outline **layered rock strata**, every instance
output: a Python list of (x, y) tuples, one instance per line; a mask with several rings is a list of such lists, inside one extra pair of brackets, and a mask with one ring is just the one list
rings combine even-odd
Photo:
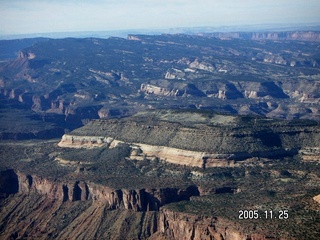
[(199, 196), (199, 189), (195, 186), (190, 186), (185, 189), (172, 188), (150, 189), (113, 189), (107, 186), (97, 184), (92, 182), (78, 181), (70, 182), (72, 181), (63, 182), (45, 178), (34, 175), (29, 175), (11, 170), (1, 172), (1, 186), (4, 190), (0, 192), (10, 194), (14, 193), (27, 194), (35, 193), (46, 196), (49, 199), (61, 202), (92, 201), (93, 203), (102, 204), (109, 210), (116, 209), (124, 209), (138, 211), (158, 211), (160, 207), (168, 203), (184, 200), (189, 200), (190, 196)]
[[(33, 238), (85, 239), (162, 239), (219, 239), (223, 240), (240, 239), (257, 239), (244, 234), (234, 226), (215, 217), (203, 217), (185, 213), (175, 212), (159, 207), (167, 203), (183, 200), (188, 200), (190, 196), (200, 194), (194, 185), (183, 190), (171, 188), (164, 189), (114, 190), (106, 186), (80, 181), (63, 183), (56, 180), (48, 179), (11, 170), (1, 171), (0, 178), (1, 193), (16, 194), (14, 198), (10, 198), (6, 202), (6, 207), (0, 210), (0, 220), (6, 230), (0, 230), (0, 237), (4, 239), (19, 238)], [(9, 219), (6, 214), (11, 215)]]
[(214, 217), (210, 216), (199, 216), (191, 214), (186, 213), (176, 212), (166, 209), (162, 209), (160, 213), (159, 226), (159, 232), (165, 236), (165, 239), (187, 239), (194, 240), (198, 239), (209, 240), (213, 239), (226, 240), (263, 240), (268, 238), (260, 234), (244, 234), (236, 227), (234, 223), (227, 222), (219, 218)]
[(160, 120), (155, 117), (150, 119), (142, 117), (132, 117), (119, 120), (93, 121), (85, 126), (63, 137), (59, 144), (60, 147), (86, 148), (97, 147), (114, 147), (121, 143), (125, 143), (130, 145), (132, 149), (130, 159), (134, 159), (141, 160), (146, 158), (150, 159), (157, 158), (171, 163), (204, 168), (218, 166), (234, 166), (236, 161), (240, 161), (254, 157), (259, 158), (277, 158), (287, 156), (292, 156), (298, 154), (300, 149), (314, 149), (319, 148), (320, 136), (319, 132), (320, 130), (316, 122), (308, 122), (298, 125), (293, 122), (279, 122), (268, 119), (258, 119), (248, 118), (246, 122), (238, 123), (236, 118), (229, 116), (217, 116), (203, 120), (199, 114), (198, 119), (209, 122), (210, 124), (201, 123), (181, 122), (178, 118), (183, 118), (183, 113), (172, 114), (171, 118), (176, 118), (175, 122), (168, 120)]

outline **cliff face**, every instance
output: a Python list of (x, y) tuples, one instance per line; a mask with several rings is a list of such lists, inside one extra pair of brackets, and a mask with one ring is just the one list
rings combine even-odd
[(145, 239), (157, 231), (158, 216), (158, 212), (136, 212), (124, 209), (110, 210), (103, 204), (92, 204), (89, 202), (67, 202), (62, 204), (45, 196), (34, 193), (27, 194), (29, 195), (18, 194), (5, 200), (4, 204), (5, 208), (1, 208), (1, 213), (0, 218), (1, 224), (0, 235), (1, 239), (96, 239)]
[(214, 217), (210, 217), (198, 216), (190, 214), (173, 212), (167, 209), (162, 209), (160, 213), (159, 228), (159, 232), (163, 234), (167, 239), (186, 239), (195, 240), (199, 239), (208, 240), (214, 239), (221, 240), (250, 240), (267, 239), (262, 235), (255, 234), (249, 235), (244, 234), (239, 230), (237, 230), (236, 226), (230, 222), (228, 223), (220, 219)]
[[(234, 158), (240, 157), (233, 154), (211, 154), (206, 152), (194, 151), (162, 146), (158, 146), (139, 143), (129, 143), (132, 150), (131, 154), (129, 159), (136, 160), (134, 159), (141, 160), (145, 158), (151, 159), (158, 158), (167, 162), (175, 164), (178, 164), (195, 167), (200, 167), (207, 168), (205, 167), (224, 166), (234, 166)], [(77, 136), (65, 134), (62, 138), (58, 145), (58, 146), (62, 147), (73, 148), (85, 148), (104, 147), (108, 147), (113, 148), (120, 144), (127, 143), (109, 137), (97, 136)], [(249, 158), (251, 155), (242, 154), (241, 157), (244, 158)]]
[(71, 239), (95, 239), (108, 238), (117, 239), (124, 238), (128, 239), (145, 238), (157, 239), (161, 236), (166, 239), (219, 239), (223, 240), (242, 239), (256, 239), (244, 235), (232, 225), (214, 217), (203, 217), (190, 214), (174, 212), (165, 208), (159, 211), (159, 207), (174, 201), (187, 200), (193, 195), (199, 195), (198, 188), (191, 186), (184, 190), (170, 188), (164, 189), (116, 190), (100, 185), (78, 181), (71, 183), (62, 183), (55, 180), (47, 179), (32, 175), (26, 175), (20, 172), (15, 173), (13, 170), (1, 171), (0, 178), (0, 188), (2, 193), (16, 194), (2, 200), (2, 204), (7, 207), (1, 209), (0, 220), (4, 228), (0, 228), (0, 235), (3, 239), (18, 238), (35, 238), (39, 237)]
[(66, 134), (62, 136), (61, 140), (58, 145), (61, 147), (71, 147), (75, 148), (80, 147), (78, 148), (84, 147), (88, 148), (95, 147), (99, 147), (108, 146), (113, 140), (113, 139), (109, 137), (97, 136), (77, 136)]
[(160, 207), (168, 203), (178, 201), (184, 200), (188, 200), (191, 196), (195, 196), (199, 195), (198, 187), (191, 186), (184, 190), (174, 188), (156, 189), (150, 189), (128, 190), (129, 189), (113, 190), (104, 186), (94, 185), (93, 187), (89, 187), (89, 190), (92, 195), (93, 202), (108, 203), (111, 209), (123, 208), (126, 209), (131, 209), (135, 211), (158, 211)]
[(13, 170), (8, 170), (1, 173), (1, 192), (5, 194), (18, 193), (27, 195), (33, 193), (45, 196), (49, 199), (62, 203), (66, 202), (85, 201), (91, 201), (95, 204), (103, 204), (108, 209), (124, 209), (137, 211), (158, 211), (160, 207), (168, 203), (184, 200), (188, 200), (192, 196), (198, 196), (199, 192), (197, 186), (191, 186), (185, 189), (172, 188), (154, 189), (113, 189), (103, 185), (81, 181), (70, 182), (70, 181), (64, 183), (59, 181), (40, 177), (33, 175), (26, 175), (20, 172), (15, 173)]
[(59, 144), (60, 147), (86, 148), (97, 147), (114, 147), (121, 143), (128, 143), (132, 149), (130, 158), (140, 160), (146, 157), (150, 159), (157, 158), (171, 163), (204, 168), (218, 166), (234, 166), (235, 162), (255, 157), (275, 158), (283, 156), (292, 156), (298, 154), (299, 150), (310, 148), (318, 148), (319, 138), (319, 128), (315, 122), (307, 124), (303, 126), (288, 122), (277, 122), (273, 120), (249, 118), (242, 123), (238, 122), (241, 127), (236, 126), (239, 119), (229, 116), (217, 115), (209, 117), (199, 114), (194, 117), (194, 124), (187, 113), (176, 113), (168, 112), (166, 120), (157, 119), (157, 112), (150, 112), (119, 120), (93, 121), (83, 127), (63, 136)]
[(285, 32), (281, 33), (273, 32), (275, 33), (269, 32), (271, 33), (254, 33), (251, 35), (251, 39), (256, 40), (280, 40), (303, 41), (320, 41), (320, 34), (317, 32)]
[(148, 94), (162, 95), (167, 96), (177, 96), (182, 95), (177, 88), (175, 91), (175, 89), (163, 88), (155, 85), (147, 84), (142, 84), (140, 88), (140, 91), (145, 93)]
[(145, 83), (141, 84), (140, 91), (148, 95), (151, 94), (162, 96), (176, 96), (174, 97), (182, 96), (187, 97), (189, 96), (202, 97), (206, 96), (203, 92), (196, 88), (197, 87), (193, 84), (183, 83), (175, 83), (168, 80), (163, 80), (159, 81), (155, 80), (153, 80), (148, 83)]
[(297, 154), (297, 149), (278, 149), (271, 151), (270, 150), (248, 153), (250, 152), (218, 153), (213, 153), (198, 151), (193, 151), (171, 147), (151, 145), (140, 143), (133, 143), (116, 140), (109, 137), (97, 136), (76, 136), (65, 134), (57, 146), (71, 148), (83, 148), (106, 147), (114, 148), (119, 144), (129, 144), (132, 149), (130, 157), (128, 159), (134, 160), (153, 159), (157, 158), (170, 163), (194, 167), (206, 168), (211, 167), (232, 167), (240, 165), (236, 162), (254, 157), (267, 157), (271, 158), (283, 156), (289, 156)]
[(293, 41), (309, 41), (316, 42), (320, 41), (320, 34), (319, 32), (309, 31), (288, 31), (286, 32), (256, 32), (246, 33), (242, 32), (220, 33), (211, 33), (206, 35), (208, 35), (216, 37), (223, 39), (238, 38), (242, 39), (261, 40), (265, 40), (278, 41), (282, 40)]
[[(71, 130), (82, 125), (90, 119), (101, 118), (122, 117), (145, 109), (172, 108), (188, 108), (209, 109), (231, 113), (254, 114), (288, 119), (297, 118), (319, 119), (319, 82), (317, 77), (319, 66), (317, 43), (299, 41), (319, 41), (319, 32), (289, 32), (263, 33), (216, 33), (211, 36), (187, 35), (129, 36), (127, 40), (118, 38), (102, 39), (47, 39), (27, 48), (22, 49), (17, 59), (0, 63), (0, 98), (11, 101), (16, 100), (18, 106), (42, 114), (53, 114), (62, 116), (65, 121), (55, 121), (60, 127)], [(240, 44), (238, 39), (222, 40), (229, 37), (247, 39)], [(280, 109), (276, 108), (281, 104), (286, 107)], [(254, 38), (262, 41), (251, 41)], [(288, 40), (298, 40), (289, 43)], [(128, 41), (132, 39), (139, 41)]]

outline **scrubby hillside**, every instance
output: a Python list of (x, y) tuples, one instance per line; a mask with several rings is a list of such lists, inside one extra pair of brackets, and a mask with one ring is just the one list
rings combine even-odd
[(1, 142), (0, 207), (0, 236), (5, 239), (24, 238), (118, 239), (253, 239), (281, 238), (286, 239), (316, 239), (318, 235), (320, 206), (317, 199), (320, 192), (319, 145), (319, 126), (317, 122), (308, 120), (275, 120), (257, 117), (226, 115), (200, 111), (159, 110), (142, 112), (128, 118), (93, 121), (58, 140), (40, 141)]
[[(145, 109), (209, 109), (224, 113), (251, 114), (276, 118), (295, 119), (312, 119), (319, 120), (319, 74), (319, 50), (317, 42), (307, 41), (299, 37), (294, 41), (287, 41), (285, 35), (279, 33), (280, 38), (261, 40), (226, 38), (216, 36), (178, 35), (164, 35), (146, 36), (142, 35), (130, 36), (126, 39), (119, 38), (99, 39), (95, 38), (77, 39), (72, 38), (62, 39), (35, 39), (32, 46), (22, 49), (16, 59), (0, 62), (0, 101), (14, 102), (19, 108), (30, 109), (44, 117), (48, 116), (53, 119), (57, 125), (70, 130), (85, 124), (91, 119), (128, 116)], [(17, 42), (17, 47), (21, 45)]]

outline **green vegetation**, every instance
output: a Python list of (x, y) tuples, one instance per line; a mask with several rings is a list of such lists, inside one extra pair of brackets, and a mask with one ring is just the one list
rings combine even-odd
[[(302, 162), (298, 157), (294, 158), (290, 157), (272, 160), (261, 158), (251, 162), (243, 163), (237, 167), (229, 168), (220, 167), (203, 169), (169, 164), (158, 159), (150, 160), (128, 160), (131, 150), (128, 144), (120, 144), (115, 148), (76, 149), (60, 148), (56, 146), (57, 142), (29, 141), (12, 142), (2, 141), (0, 145), (0, 153), (2, 157), (0, 161), (1, 169), (13, 168), (22, 171), (27, 174), (32, 174), (64, 182), (73, 181), (82, 181), (99, 183), (117, 189), (154, 189), (174, 187), (175, 188), (184, 189), (189, 186), (197, 186), (202, 195), (198, 197), (192, 197), (190, 201), (183, 201), (163, 206), (174, 211), (205, 216), (223, 218), (238, 224), (247, 233), (255, 232), (262, 233), (267, 233), (271, 236), (289, 238), (294, 237), (299, 239), (305, 236), (315, 239), (320, 222), (319, 216), (320, 206), (311, 199), (320, 193), (319, 181), (320, 177), (320, 165), (314, 162)], [(275, 214), (282, 210), (288, 210), (290, 219), (269, 219), (239, 220), (239, 210), (259, 210), (259, 214), (271, 209)], [(60, 158), (70, 162), (64, 163), (59, 163), (55, 158)], [(66, 225), (70, 219), (66, 218)]]
[[(20, 100), (18, 106), (32, 110), (40, 114), (48, 113), (61, 114), (62, 118), (55, 119), (55, 123), (62, 128), (71, 130), (77, 128), (89, 119), (127, 116), (145, 109), (200, 109), (232, 114), (250, 114), (291, 119), (302, 119), (309, 118), (318, 120), (317, 111), (311, 110), (318, 105), (317, 99), (320, 91), (317, 82), (319, 74), (319, 51), (316, 43), (278, 41), (256, 41), (236, 39), (224, 40), (210, 36), (170, 35), (138, 36), (139, 41), (132, 41), (118, 38), (102, 39), (89, 38), (85, 39), (41, 39), (14, 41), (1, 41), (4, 46), (17, 44), (16, 47), (29, 46), (21, 51), (24, 57), (1, 64), (1, 98)], [(151, 92), (141, 89), (142, 84), (150, 84), (162, 89), (160, 93)], [(176, 78), (175, 71), (184, 76)], [(33, 124), (30, 129), (37, 129)], [(100, 109), (106, 110), (104, 115)], [(110, 109), (118, 110), (112, 113)], [(173, 75), (168, 77), (167, 72)]]
[[(50, 119), (50, 116), (44, 116), (42, 117), (35, 113), (30, 110), (25, 109), (21, 108), (16, 108), (16, 101), (9, 102), (11, 101), (0, 100), (0, 104), (2, 107), (0, 110), (0, 140), (13, 139), (17, 140), (21, 140), (33, 138), (43, 139), (50, 138), (58, 138), (62, 136), (65, 130), (61, 127), (58, 127), (57, 124), (53, 123), (53, 119)], [(56, 117), (54, 120), (58, 119), (60, 117)]]
[[(166, 205), (165, 208), (178, 212), (190, 213), (195, 215), (219, 217), (240, 225), (244, 232), (248, 234), (252, 233), (265, 234), (277, 238), (282, 237), (286, 239), (306, 239), (317, 239), (319, 233), (320, 221), (319, 213), (320, 207), (312, 202), (312, 193), (302, 194), (298, 197), (293, 197), (292, 194), (277, 192), (274, 194), (262, 191), (254, 191), (242, 193), (232, 194), (224, 194), (200, 197), (194, 197), (189, 201), (183, 201)], [(241, 209), (242, 211), (258, 210), (259, 219), (239, 219)], [(288, 219), (279, 219), (282, 211), (287, 211), (288, 215)], [(272, 210), (272, 219), (270, 212)], [(266, 215), (265, 211), (268, 211)]]
[[(320, 226), (320, 206), (311, 199), (320, 193), (320, 165), (316, 162), (303, 162), (298, 150), (310, 147), (319, 147), (320, 140), (318, 116), (319, 80), (319, 44), (299, 42), (253, 41), (234, 39), (227, 41), (208, 36), (170, 35), (155, 36), (139, 36), (139, 42), (122, 39), (51, 39), (39, 42), (23, 50), (25, 57), (0, 64), (0, 105), (0, 139), (58, 138), (65, 132), (99, 117), (110, 120), (95, 120), (69, 133), (74, 135), (111, 137), (129, 143), (140, 143), (213, 153), (226, 154), (220, 158), (229, 158), (235, 161), (235, 167), (195, 168), (171, 164), (157, 158), (138, 160), (128, 159), (132, 150), (129, 144), (119, 144), (116, 148), (74, 149), (57, 147), (58, 140), (46, 141), (0, 141), (0, 170), (11, 169), (65, 183), (80, 181), (98, 183), (116, 189), (149, 189), (170, 188), (185, 189), (190, 186), (197, 186), (201, 196), (163, 206), (174, 211), (228, 219), (242, 226), (246, 232), (266, 232), (276, 238), (316, 239)], [(289, 220), (239, 220), (239, 210), (289, 210)], [(70, 215), (58, 216), (63, 227), (68, 226), (76, 216), (72, 214), (81, 212), (86, 207), (79, 201), (71, 205)], [(141, 88), (142, 84), (154, 85), (158, 92), (150, 92)], [(168, 72), (174, 75), (176, 70), (184, 77), (166, 76)], [(38, 200), (44, 200), (43, 195), (33, 198), (35, 207)], [(126, 224), (126, 215), (118, 222)], [(137, 114), (127, 118), (120, 118), (137, 112)], [(27, 214), (32, 213), (32, 209), (27, 207)], [(146, 109), (160, 109), (153, 111), (140, 111)], [(293, 120), (280, 120), (274, 118), (297, 119)], [(111, 234), (113, 229), (108, 229), (107, 236)], [(140, 226), (137, 218), (134, 226)], [(107, 213), (108, 222), (113, 220)], [(116, 216), (117, 210), (109, 214)]]
[[(285, 238), (306, 239), (317, 239), (319, 233), (320, 221), (320, 205), (311, 199), (320, 193), (319, 182), (320, 177), (319, 172), (320, 168), (319, 165), (312, 163), (302, 163), (297, 160), (290, 159), (286, 161), (276, 161), (262, 167), (257, 166), (231, 169), (213, 169), (209, 172), (215, 172), (211, 178), (199, 181), (201, 185), (207, 187), (215, 181), (216, 184), (213, 189), (223, 186), (237, 186), (239, 191), (234, 193), (210, 194), (199, 197), (192, 197), (190, 201), (183, 201), (166, 205), (164, 208), (177, 212), (190, 213), (195, 215), (216, 217), (230, 220), (231, 222), (239, 224), (245, 233), (259, 233), (278, 238), (281, 237)], [(258, 210), (260, 219), (239, 219), (239, 210)], [(288, 210), (289, 219), (279, 219), (280, 211)], [(264, 211), (273, 211), (273, 219), (271, 219), (269, 212), (267, 219)], [(226, 172), (230, 172), (227, 178)], [(286, 178), (288, 181), (281, 181)], [(220, 175), (216, 174), (220, 171)]]
[(75, 130), (70, 134), (81, 136), (100, 136), (111, 137), (129, 143), (141, 143), (160, 146), (164, 146), (195, 151), (225, 154), (246, 154), (242, 158), (250, 156), (261, 157), (275, 153), (275, 157), (280, 156), (293, 155), (297, 150), (306, 146), (310, 147), (314, 146), (318, 146), (319, 138), (319, 127), (315, 121), (305, 120), (290, 121), (284, 120), (274, 120), (260, 117), (248, 116), (238, 116), (215, 114), (211, 112), (192, 110), (194, 111), (160, 110), (139, 113), (131, 117), (125, 118), (118, 120), (99, 120), (93, 121), (81, 128)]

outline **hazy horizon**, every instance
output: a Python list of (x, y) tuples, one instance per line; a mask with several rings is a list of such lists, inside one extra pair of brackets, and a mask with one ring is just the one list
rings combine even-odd
[(44, 1), (37, 0), (23, 1), (19, 0), (5, 1), (1, 0), (0, 21), (1, 26), (0, 35), (48, 33), (77, 32), (119, 31), (132, 30), (153, 30), (181, 28), (210, 27), (256, 25), (264, 25), (268, 24), (272, 25), (309, 24), (320, 24), (320, 19), (318, 12), (320, 8), (320, 1), (316, 0), (305, 1), (303, 0), (242, 0), (236, 1), (229, 0), (219, 1), (205, 0), (201, 1), (179, 0), (174, 1), (164, 0), (139, 0), (135, 1), (123, 0), (96, 0), (88, 1), (84, 0), (80, 1), (73, 0), (67, 1), (58, 0), (54, 1), (42, 0)]

